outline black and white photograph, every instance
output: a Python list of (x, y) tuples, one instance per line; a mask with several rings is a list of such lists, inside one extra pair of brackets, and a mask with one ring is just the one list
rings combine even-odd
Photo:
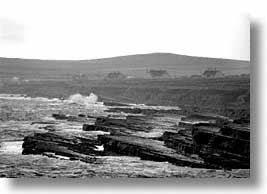
[(177, 8), (173, 6), (161, 14), (159, 5), (142, 7), (121, 2), (125, 9), (113, 6), (113, 2), (95, 3), (91, 7), (79, 1), (49, 3), (32, 1), (22, 12), (20, 3), (10, 9), (2, 9), (0, 15), (0, 178), (188, 178), (199, 178), (250, 179), (251, 107), (250, 21), (248, 15), (213, 14), (196, 15), (189, 17), (183, 13), (176, 15)]

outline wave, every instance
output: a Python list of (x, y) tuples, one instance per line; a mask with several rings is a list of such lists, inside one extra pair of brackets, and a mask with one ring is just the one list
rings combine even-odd
[(69, 103), (73, 103), (81, 105), (89, 106), (97, 104), (98, 105), (103, 105), (103, 102), (98, 102), (98, 96), (96, 94), (92, 93), (91, 92), (89, 96), (84, 96), (78, 93), (76, 94), (74, 94), (70, 96), (69, 97), (65, 102)]
[(48, 99), (50, 98), (40, 97), (28, 97), (27, 95), (17, 94), (0, 94), (0, 99), (13, 100), (28, 100), (26, 101), (32, 100), (36, 101), (51, 102), (57, 102), (61, 101), (60, 99), (56, 98)]
[(61, 100), (57, 98), (51, 98), (51, 99), (44, 97), (30, 97), (26, 95), (20, 94), (0, 94), (0, 99), (9, 100), (14, 100), (33, 101), (43, 102), (56, 103), (63, 103), (76, 104), (84, 106), (101, 105), (105, 104), (102, 102), (98, 102), (98, 96), (93, 93), (92, 93), (88, 96), (84, 96), (78, 93), (76, 94), (71, 95), (65, 100)]

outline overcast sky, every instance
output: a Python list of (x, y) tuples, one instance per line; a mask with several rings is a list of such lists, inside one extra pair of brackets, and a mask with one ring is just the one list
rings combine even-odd
[(188, 6), (180, 7), (178, 1), (146, 1), (105, 0), (89, 1), (82, 1), (78, 0), (68, 1), (40, 1), (36, 0), (20, 1), (15, 1), (11, 0), (5, 1), (0, 0), (0, 57), (38, 58), (43, 59), (88, 59), (156, 52), (165, 52), (197, 56), (249, 60), (249, 21), (248, 17), (239, 13), (231, 13), (224, 9), (214, 9), (210, 11), (202, 11), (201, 4), (188, 4)]

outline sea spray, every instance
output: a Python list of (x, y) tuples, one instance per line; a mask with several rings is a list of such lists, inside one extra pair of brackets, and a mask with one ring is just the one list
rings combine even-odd
[(91, 92), (89, 96), (84, 96), (78, 93), (76, 94), (74, 94), (69, 97), (66, 101), (68, 103), (73, 103), (81, 105), (89, 106), (97, 104), (102, 106), (103, 102), (98, 102), (98, 96), (93, 93), (92, 94)]

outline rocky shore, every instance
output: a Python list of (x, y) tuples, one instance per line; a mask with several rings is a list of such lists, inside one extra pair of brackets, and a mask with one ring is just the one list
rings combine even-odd
[[(179, 166), (184, 166), (196, 168), (235, 169), (247, 169), (250, 167), (249, 160), (249, 148), (250, 144), (249, 139), (250, 135), (249, 124), (241, 119), (237, 120), (232, 120), (228, 118), (217, 115), (208, 114), (195, 114), (182, 118), (178, 125), (165, 130), (161, 136), (150, 138), (139, 134), (150, 133), (154, 128), (161, 127), (156, 123), (147, 122), (160, 114), (173, 114), (173, 110), (162, 112), (155, 112), (155, 114), (145, 110), (142, 114), (137, 116), (129, 115), (124, 118), (116, 118), (109, 116), (95, 117), (94, 124), (84, 123), (82, 127), (83, 134), (100, 131), (109, 133), (92, 136), (88, 135), (86, 136), (59, 132), (50, 124), (45, 128), (47, 132), (35, 134), (24, 138), (23, 149), (23, 154), (40, 154), (52, 157), (56, 157), (60, 156), (67, 157), (71, 160), (80, 160), (86, 162), (95, 162), (98, 156), (131, 156), (138, 157), (142, 160), (161, 162), (167, 162)], [(53, 114), (54, 119), (61, 120), (85, 122), (88, 118), (92, 119), (92, 116), (88, 115), (69, 116), (65, 115)], [(126, 107), (128, 114), (130, 109)], [(136, 109), (132, 109), (136, 113)]]

